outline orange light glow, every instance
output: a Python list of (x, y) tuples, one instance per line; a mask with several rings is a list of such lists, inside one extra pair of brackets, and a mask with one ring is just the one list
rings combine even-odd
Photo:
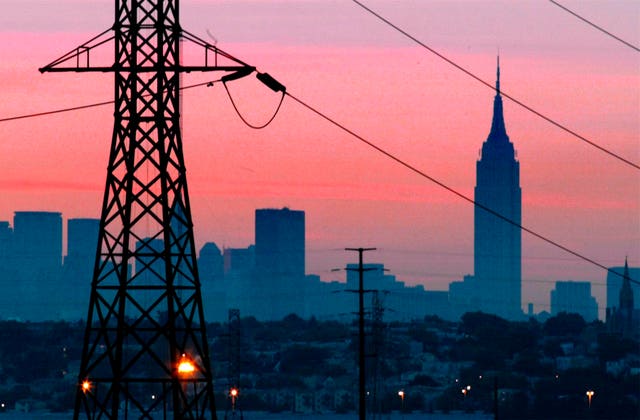
[(237, 397), (239, 392), (238, 389), (234, 388), (233, 387), (230, 391), (230, 395), (235, 398), (236, 397)]
[(181, 359), (178, 365), (178, 373), (183, 374), (189, 374), (194, 372), (195, 370), (195, 366), (191, 360), (184, 354), (183, 354)]
[(91, 384), (88, 380), (84, 380), (86, 381), (83, 381), (81, 386), (84, 393), (86, 393), (90, 391), (91, 389)]

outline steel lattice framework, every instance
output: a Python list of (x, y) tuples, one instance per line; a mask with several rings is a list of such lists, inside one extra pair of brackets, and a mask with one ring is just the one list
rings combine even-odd
[[(215, 418), (212, 374), (205, 328), (180, 128), (180, 73), (194, 71), (228, 71), (230, 78), (247, 74), (254, 69), (180, 28), (178, 0), (115, 0), (116, 21), (113, 27), (45, 67), (40, 71), (111, 72), (115, 74), (115, 119), (100, 224), (99, 241), (94, 269), (75, 407), (74, 417), (117, 419), (130, 417), (143, 419), (160, 418), (189, 419)], [(186, 40), (202, 52), (195, 65), (187, 66), (180, 61), (182, 40)], [(95, 66), (91, 61), (102, 47), (115, 44), (115, 64)]]

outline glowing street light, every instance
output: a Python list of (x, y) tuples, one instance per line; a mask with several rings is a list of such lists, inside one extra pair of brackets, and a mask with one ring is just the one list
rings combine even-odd
[(239, 394), (239, 390), (237, 388), (233, 387), (232, 387), (229, 392), (229, 396), (231, 397), (232, 405), (232, 410), (235, 411), (236, 401), (237, 398)]
[(92, 386), (90, 381), (86, 380), (84, 380), (81, 385), (82, 390), (85, 394), (88, 392), (90, 392)]
[(188, 375), (194, 373), (196, 369), (194, 363), (185, 355), (187, 354), (182, 354), (181, 360), (180, 361), (178, 365), (178, 373), (181, 375)]
[(588, 390), (587, 389), (586, 394), (588, 398), (588, 406), (590, 409), (591, 405), (592, 398), (595, 393), (593, 390)]

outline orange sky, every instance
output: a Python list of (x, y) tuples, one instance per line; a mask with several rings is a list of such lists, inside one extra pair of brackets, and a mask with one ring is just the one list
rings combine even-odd
[[(286, 206), (307, 211), (308, 271), (328, 280), (336, 277), (328, 271), (352, 261), (353, 255), (338, 250), (347, 246), (375, 246), (381, 249), (366, 258), (385, 263), (400, 280), (438, 290), (473, 270), (473, 210), (470, 205), (376, 153), (287, 99), (273, 124), (261, 131), (250, 130), (236, 117), (221, 86), (184, 92), (184, 142), (197, 242), (213, 241), (228, 247), (248, 246), (253, 240), (253, 209)], [(183, 26), (204, 38), (214, 35), (220, 47), (275, 77), (293, 93), (365, 137), (467, 195), (473, 195), (477, 154), (490, 129), (493, 93), (366, 14), (348, 1), (277, 1), (243, 2), (182, 0)], [(425, 42), (490, 82), (495, 81), (495, 53), (500, 47), (503, 90), (602, 145), (637, 163), (640, 159), (640, 55), (545, 2), (393, 2), (369, 2)], [(520, 160), (524, 225), (607, 265), (621, 265), (627, 255), (632, 265), (640, 265), (640, 172), (619, 163), (505, 100), (505, 121)], [(0, 132), (0, 220), (11, 220), (15, 210), (61, 210), (65, 217), (98, 217), (112, 124), (110, 106), (2, 124)], [(111, 75), (39, 74), (36, 70), (112, 24), (112, 1), (96, 0), (76, 11), (77, 3), (61, 0), (56, 7), (42, 6), (42, 2), (12, 0), (0, 22), (0, 118), (113, 99)], [(548, 309), (548, 292), (554, 280), (589, 280), (602, 284), (606, 274), (523, 233), (523, 303), (534, 301), (537, 310)], [(606, 4), (565, 2), (569, 6), (593, 18), (636, 45), (640, 43), (640, 4), (631, 1)], [(267, 119), (279, 99), (251, 77), (230, 86), (242, 110), (255, 123)], [(184, 84), (213, 79), (216, 75), (185, 76)], [(602, 306), (605, 288), (594, 283), (594, 292)]]

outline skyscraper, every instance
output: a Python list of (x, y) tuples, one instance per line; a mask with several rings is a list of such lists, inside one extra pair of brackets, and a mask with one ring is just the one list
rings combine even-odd
[[(99, 226), (99, 219), (87, 218), (75, 218), (67, 220), (67, 256), (65, 262), (70, 258), (80, 258), (89, 260), (89, 264), (92, 270), (97, 250)], [(87, 280), (90, 284), (91, 277)]]
[(302, 278), (305, 274), (305, 212), (284, 208), (280, 209), (257, 209), (255, 213), (255, 261), (257, 270), (273, 274), (292, 276)]
[(77, 218), (67, 220), (67, 254), (64, 259), (62, 289), (68, 301), (61, 314), (64, 319), (74, 320), (86, 318), (93, 271), (97, 249), (99, 228), (99, 219), (83, 218)]
[(257, 209), (255, 213), (255, 266), (253, 291), (257, 293), (260, 298), (256, 300), (255, 307), (258, 312), (262, 308), (262, 313), (258, 313), (263, 319), (279, 319), (291, 313), (302, 315), (305, 307), (303, 287), (305, 283), (305, 211), (297, 211), (284, 208), (280, 209)]
[[(519, 228), (503, 220), (482, 208), (476, 206), (474, 213), (474, 268), (479, 301), (481, 310), (511, 319), (521, 315), (521, 232)], [(475, 198), (476, 202), (516, 223), (521, 225), (521, 189), (519, 183), (519, 166), (514, 148), (506, 132), (500, 88), (500, 70), (498, 57), (496, 89), (491, 129), (488, 138), (483, 144), (480, 159), (477, 163)]]
[(60, 308), (66, 303), (58, 295), (62, 263), (62, 217), (60, 212), (18, 211), (14, 214), (14, 230), (13, 234), (16, 270), (17, 274), (12, 292), (16, 294), (15, 298), (18, 305), (14, 317), (35, 321), (60, 319)]
[[(640, 281), (640, 267), (629, 267), (626, 259), (624, 266), (609, 267), (606, 278), (607, 289), (606, 304), (606, 308), (619, 308), (619, 301), (620, 293), (622, 289), (625, 275), (628, 275), (631, 280)], [(640, 284), (632, 282), (630, 284), (633, 296), (635, 294), (634, 309), (640, 309)]]
[[(632, 287), (632, 275), (626, 259), (622, 274), (623, 278), (618, 280), (621, 284), (618, 290), (618, 300), (615, 306), (608, 306), (606, 312), (606, 320), (608, 327), (611, 332), (619, 333), (625, 336), (632, 336), (640, 332), (640, 310), (636, 309), (636, 299), (634, 299), (634, 291)], [(619, 277), (610, 272), (609, 275), (613, 277)]]

